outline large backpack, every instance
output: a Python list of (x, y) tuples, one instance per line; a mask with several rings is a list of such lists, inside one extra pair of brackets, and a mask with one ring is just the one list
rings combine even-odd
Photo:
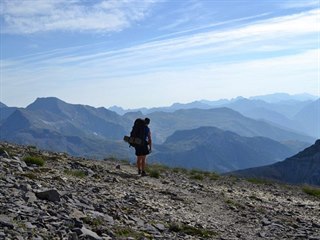
[(136, 119), (132, 128), (132, 130), (130, 134), (130, 136), (124, 136), (124, 141), (128, 142), (130, 146), (136, 147), (137, 146), (143, 146), (145, 143), (145, 133), (146, 127), (145, 122), (143, 119), (139, 118), (137, 119)]

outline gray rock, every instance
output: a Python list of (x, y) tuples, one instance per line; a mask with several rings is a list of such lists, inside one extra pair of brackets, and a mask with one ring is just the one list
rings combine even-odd
[(4, 158), (10, 158), (10, 156), (6, 150), (0, 150), (0, 156)]
[(5, 215), (0, 215), (0, 226), (3, 227), (1, 228), (6, 227), (10, 229), (13, 229), (15, 227), (13, 223), (13, 219)]
[(166, 229), (164, 225), (159, 223), (157, 224), (155, 224), (154, 227), (155, 227), (160, 231), (162, 232), (163, 231)]
[(85, 237), (86, 239), (95, 240), (103, 240), (103, 238), (97, 235), (98, 234), (88, 229), (83, 226), (81, 229), (74, 229), (75, 232), (81, 237)]
[(36, 197), (42, 200), (46, 200), (54, 202), (59, 202), (60, 200), (60, 195), (58, 191), (54, 189), (50, 189), (52, 190), (41, 191), (43, 192), (37, 192), (35, 193)]
[(37, 201), (37, 199), (36, 195), (32, 192), (26, 192), (23, 197), (23, 198), (26, 202), (30, 202), (31, 203)]
[(31, 191), (32, 189), (31, 185), (29, 184), (21, 184), (19, 185), (19, 189), (20, 189), (24, 191)]
[(29, 222), (26, 222), (25, 224), (26, 228), (31, 229), (37, 228), (36, 227), (36, 226)]
[(68, 240), (78, 240), (79, 239), (77, 233), (75, 232), (73, 232), (69, 234)]
[(151, 234), (158, 234), (159, 233), (158, 229), (157, 229), (153, 226), (150, 224), (146, 224), (143, 229), (147, 232)]

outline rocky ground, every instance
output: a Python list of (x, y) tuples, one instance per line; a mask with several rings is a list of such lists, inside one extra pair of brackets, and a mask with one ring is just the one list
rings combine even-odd
[[(149, 168), (149, 176), (143, 177), (138, 176), (135, 167), (126, 162), (112, 159), (98, 161), (75, 158), (62, 153), (55, 153), (40, 151), (34, 148), (0, 143), (0, 239), (153, 239), (312, 239), (320, 239), (320, 198), (304, 193), (303, 187), (283, 185), (251, 179), (250, 181), (228, 176), (217, 176), (213, 174), (154, 166)], [(39, 163), (26, 165), (25, 156), (40, 157), (45, 161), (43, 166)]]

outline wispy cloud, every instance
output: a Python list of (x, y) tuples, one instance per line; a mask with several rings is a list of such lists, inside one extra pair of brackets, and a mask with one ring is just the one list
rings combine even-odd
[(150, 0), (146, 0), (106, 1), (106, 0), (99, 2), (91, 1), (71, 0), (67, 1), (63, 0), (30, 1), (2, 0), (0, 10), (2, 21), (2, 33), (20, 34), (25, 34), (49, 31), (55, 31), (59, 30), (66, 31), (80, 31), (107, 32), (120, 31), (128, 27), (133, 23), (145, 18), (150, 8), (154, 1)]
[[(151, 106), (163, 101), (162, 96), (166, 96), (168, 103), (175, 101), (174, 97), (180, 93), (185, 95), (185, 99), (191, 96), (195, 99), (206, 98), (211, 99), (210, 94), (220, 97), (229, 97), (217, 94), (227, 94), (220, 89), (227, 87), (231, 96), (250, 94), (254, 85), (256, 94), (275, 91), (287, 91), (293, 93), (301, 90), (315, 94), (315, 90), (309, 91), (307, 89), (315, 89), (317, 76), (317, 59), (319, 55), (318, 43), (320, 9), (317, 9), (291, 15), (247, 22), (232, 28), (204, 28), (197, 33), (185, 32), (177, 36), (173, 36), (150, 41), (129, 47), (112, 50), (105, 50), (105, 45), (84, 46), (58, 50), (3, 62), (3, 82), (9, 93), (30, 85), (34, 86), (35, 91), (57, 96), (68, 96), (67, 92), (87, 93), (87, 104), (96, 105), (92, 99), (109, 99), (110, 104), (120, 104), (127, 107), (124, 99), (137, 88), (143, 86), (144, 92), (136, 106), (141, 106), (148, 101)], [(86, 95), (81, 93), (81, 97), (72, 95), (75, 98), (81, 98), (83, 102)], [(88, 94), (94, 92), (96, 97)], [(107, 88), (109, 92), (105, 97)], [(102, 101), (97, 104), (102, 106)], [(63, 84), (64, 88), (59, 87)]]
[[(104, 73), (105, 76), (117, 74), (125, 75), (140, 71), (144, 72), (148, 69), (152, 70), (156, 66), (160, 67), (175, 68), (179, 62), (180, 68), (203, 64), (214, 62), (232, 62), (245, 60), (247, 55), (254, 58), (269, 58), (268, 52), (275, 53), (281, 51), (287, 51), (289, 55), (293, 51), (301, 51), (316, 47), (317, 38), (302, 38), (306, 35), (318, 33), (316, 14), (319, 14), (319, 10), (313, 10), (302, 14), (298, 14), (287, 17), (280, 17), (255, 23), (238, 28), (221, 31), (210, 31), (168, 39), (148, 42), (143, 44), (116, 50), (106, 51), (101, 48), (93, 48), (89, 46), (69, 48), (48, 52), (50, 53), (39, 54), (16, 60), (16, 65), (12, 59), (9, 64), (4, 61), (3, 68), (7, 71), (15, 71), (23, 66), (32, 66), (34, 70), (39, 68), (59, 66), (62, 68), (89, 66), (97, 72), (104, 71), (105, 68), (113, 70)], [(92, 50), (90, 54), (81, 53), (88, 47)]]

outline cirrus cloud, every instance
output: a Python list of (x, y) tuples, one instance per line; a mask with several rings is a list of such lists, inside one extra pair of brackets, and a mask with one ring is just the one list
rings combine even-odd
[(40, 0), (27, 1), (7, 0), (3, 0), (0, 10), (2, 26), (1, 33), (20, 34), (26, 34), (50, 31), (78, 31), (107, 32), (121, 31), (136, 22), (143, 19), (147, 16), (151, 6), (155, 2), (148, 0), (105, 1), (95, 2), (79, 0), (72, 0), (68, 1), (60, 0), (48, 0), (44, 1)]

